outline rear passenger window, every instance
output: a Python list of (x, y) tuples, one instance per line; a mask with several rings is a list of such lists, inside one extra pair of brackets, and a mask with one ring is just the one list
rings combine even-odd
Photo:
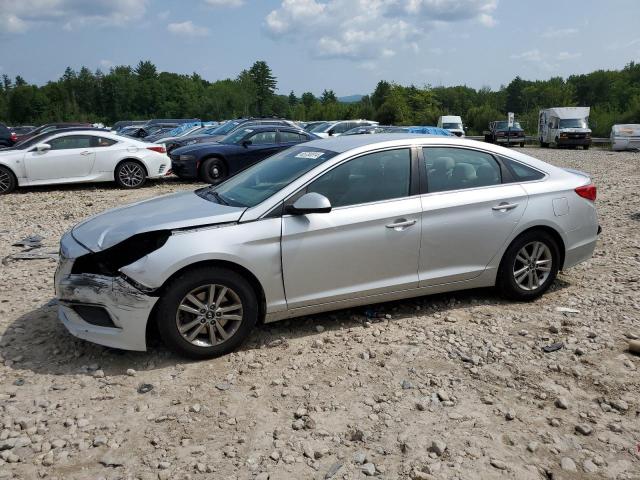
[(516, 182), (532, 181), (537, 180), (544, 178), (544, 173), (541, 172), (523, 164), (519, 163), (507, 158), (501, 157), (503, 161), (512, 172)]
[(502, 183), (500, 167), (496, 160), (489, 154), (475, 150), (455, 148), (437, 147), (427, 147), (423, 149), (426, 164), (428, 192), (437, 192), (496, 185)]
[(294, 132), (285, 131), (281, 131), (280, 134), (280, 139), (281, 143), (301, 142), (306, 140), (306, 137)]

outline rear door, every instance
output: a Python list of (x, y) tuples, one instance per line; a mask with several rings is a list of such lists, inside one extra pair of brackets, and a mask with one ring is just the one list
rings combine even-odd
[(55, 180), (80, 178), (88, 176), (92, 171), (95, 159), (95, 149), (92, 145), (92, 136), (86, 135), (62, 135), (46, 141), (52, 149), (38, 152), (33, 147), (25, 156), (25, 166), (28, 178), (32, 181)]
[(280, 144), (283, 149), (288, 148), (295, 145), (299, 143), (308, 141), (306, 135), (301, 133), (285, 130), (280, 129), (278, 133), (278, 139)]
[(420, 287), (471, 279), (481, 274), (508, 239), (522, 217), (528, 202), (528, 197), (521, 185), (514, 183), (503, 183), (509, 174), (491, 154), (474, 149), (453, 147), (423, 147), (423, 170), (426, 174), (426, 193), (421, 196), (422, 212), (422, 234), (419, 267)]

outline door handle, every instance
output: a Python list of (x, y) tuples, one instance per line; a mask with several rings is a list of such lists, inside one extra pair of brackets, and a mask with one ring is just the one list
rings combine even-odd
[(497, 211), (506, 211), (514, 209), (519, 205), (516, 203), (510, 204), (505, 202), (493, 207), (492, 206), (492, 210)]
[(91, 154), (93, 152), (88, 151), (84, 151), (80, 153), (81, 155), (86, 156)]
[(386, 228), (393, 229), (408, 227), (414, 225), (416, 222), (416, 220), (402, 220), (395, 223), (389, 224), (386, 225)]

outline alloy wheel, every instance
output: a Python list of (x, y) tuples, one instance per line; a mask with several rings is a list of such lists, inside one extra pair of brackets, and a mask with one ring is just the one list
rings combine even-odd
[(118, 172), (119, 179), (124, 186), (132, 188), (138, 187), (140, 185), (144, 182), (145, 172), (142, 166), (133, 162), (129, 162), (122, 165)]
[(176, 325), (181, 336), (188, 342), (196, 346), (209, 347), (223, 343), (232, 337), (241, 325), (243, 317), (243, 307), (240, 298), (236, 292), (228, 287), (216, 284), (208, 284), (197, 287), (186, 294), (179, 305), (176, 315)]
[(0, 169), (0, 193), (4, 193), (8, 191), (11, 187), (12, 182), (10, 181), (12, 180), (9, 173), (3, 169)]
[(552, 267), (553, 257), (550, 248), (544, 243), (539, 241), (535, 241), (527, 244), (522, 247), (516, 256), (512, 270), (514, 279), (518, 286), (524, 290), (531, 291), (536, 290), (542, 286), (549, 277)]

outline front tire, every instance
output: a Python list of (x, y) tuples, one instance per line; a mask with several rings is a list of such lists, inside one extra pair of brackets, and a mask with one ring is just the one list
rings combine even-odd
[(17, 181), (15, 176), (12, 171), (5, 167), (0, 166), (0, 195), (10, 193), (15, 190), (17, 185)]
[(590, 146), (591, 145), (584, 145), (583, 148), (583, 150), (589, 150)]
[(126, 160), (118, 164), (114, 173), (116, 183), (120, 188), (129, 189), (136, 189), (141, 187), (145, 184), (147, 176), (145, 168), (140, 162), (133, 160)]
[(184, 273), (170, 282), (159, 302), (157, 319), (160, 335), (166, 345), (180, 355), (194, 359), (205, 359), (224, 355), (236, 349), (248, 336), (258, 317), (257, 297), (255, 292), (247, 280), (236, 272), (222, 268), (198, 268)]
[(559, 268), (560, 250), (556, 241), (549, 233), (542, 231), (530, 231), (516, 238), (508, 248), (503, 257), (499, 270), (496, 284), (503, 296), (514, 300), (529, 301), (539, 297), (547, 290), (556, 278)]
[(222, 159), (213, 157), (215, 158), (209, 158), (204, 161), (201, 166), (201, 176), (204, 181), (211, 184), (217, 184), (223, 181), (227, 178), (228, 173), (226, 165)]

